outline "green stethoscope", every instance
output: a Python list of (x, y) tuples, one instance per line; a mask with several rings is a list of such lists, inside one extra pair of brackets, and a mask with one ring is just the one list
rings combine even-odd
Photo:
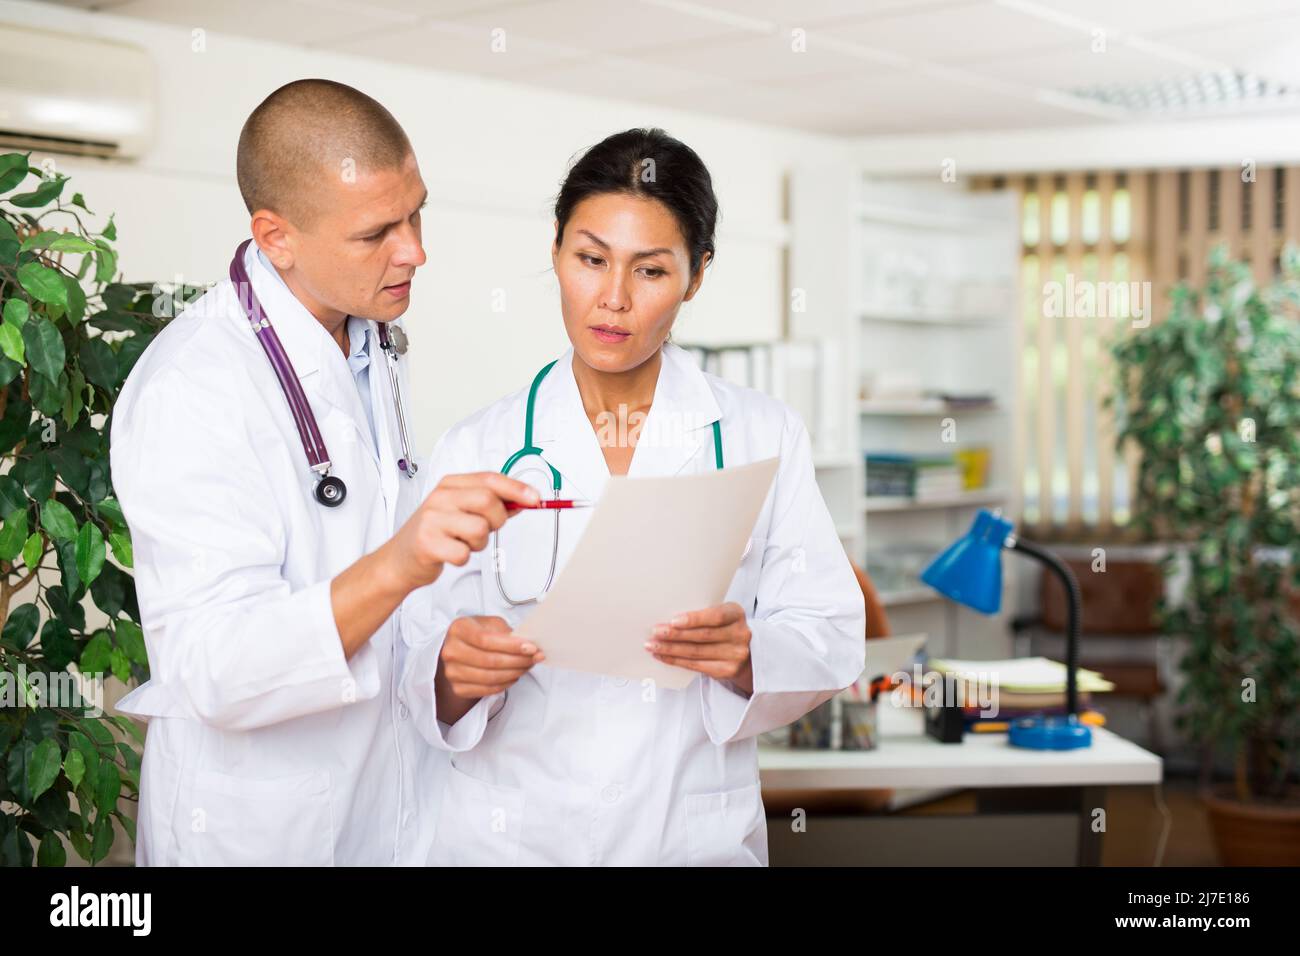
[[(543, 457), (542, 450), (533, 443), (533, 428), (536, 395), (543, 380), (559, 360), (554, 360), (539, 371), (531, 384), (526, 405), (524, 445), (507, 459), (501, 470), (501, 474), (509, 476), (512, 468), (524, 457), (536, 456), (550, 471), (553, 498), (559, 498), (562, 486), (562, 475)], [(492, 560), (497, 585), (503, 599), (512, 606), (518, 607), (537, 602), (550, 588), (554, 577), (558, 556), (558, 528), (561, 511), (556, 509), (553, 513), (553, 535), (552, 552), (546, 584), (538, 595), (524, 600), (515, 600), (507, 593), (502, 580), (498, 546), (498, 532), (494, 531), (492, 535)], [(712, 425), (716, 469), (721, 470), (724, 466), (720, 422), (715, 420)]]

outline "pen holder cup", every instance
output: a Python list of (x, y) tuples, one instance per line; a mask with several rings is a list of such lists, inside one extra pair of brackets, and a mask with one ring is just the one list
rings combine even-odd
[(829, 749), (831, 745), (832, 726), (833, 718), (832, 701), (828, 700), (800, 718), (790, 725), (790, 747), (814, 749)]
[(842, 704), (841, 750), (875, 750), (878, 743), (878, 706), (876, 700), (869, 701), (845, 700)]

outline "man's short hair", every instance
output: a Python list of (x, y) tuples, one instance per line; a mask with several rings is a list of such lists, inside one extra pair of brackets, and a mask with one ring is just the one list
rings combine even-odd
[(345, 84), (323, 79), (301, 79), (278, 88), (253, 110), (241, 130), (237, 154), (237, 181), (250, 215), (260, 209), (270, 209), (300, 227), (308, 226), (319, 209), (313, 199), (322, 176), (398, 168), (412, 151), (408, 137), (393, 115), (373, 98)]

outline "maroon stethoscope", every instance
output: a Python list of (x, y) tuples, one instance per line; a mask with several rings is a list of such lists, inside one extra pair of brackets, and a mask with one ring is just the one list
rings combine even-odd
[[(314, 415), (289, 358), (253, 288), (244, 264), (244, 257), (251, 238), (239, 246), (230, 264), (229, 273), (235, 292), (255, 335), (276, 375), (287, 401), (311, 469), (318, 476), (313, 496), (325, 507), (336, 507), (345, 501), (347, 489), (342, 479), (330, 473), (332, 464)], [(378, 322), (378, 338), (381, 349), (385, 354), (402, 447), (402, 456), (397, 463), (400, 470), (411, 479), (419, 470), (411, 453), (397, 369), (398, 357), (408, 350), (408, 341), (400, 326), (390, 330), (388, 322)]]

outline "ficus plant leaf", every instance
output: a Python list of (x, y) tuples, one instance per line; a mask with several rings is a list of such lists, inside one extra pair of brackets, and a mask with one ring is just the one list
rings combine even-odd
[(1133, 514), (1135, 526), (1148, 540), (1168, 543), (1167, 577), (1187, 581), (1180, 600), (1162, 602), (1160, 615), (1163, 632), (1186, 638), (1178, 723), (1203, 754), (1232, 762), (1235, 796), (1242, 801), (1281, 802), (1287, 798), (1288, 779), (1300, 753), (1300, 543), (1300, 256), (1292, 246), (1283, 251), (1279, 278), (1259, 288), (1249, 268), (1219, 247), (1211, 253), (1203, 286), (1176, 286), (1164, 320), (1122, 332), (1112, 347), (1116, 383), (1112, 398), (1120, 450), (1132, 445), (1141, 452)]
[[(54, 687), (73, 684), (53, 678), (73, 667), (89, 680), (140, 681), (148, 676), (148, 662), (131, 573), (130, 533), (109, 481), (108, 419), (128, 371), (175, 308), (204, 290), (118, 282), (117, 233), (111, 216), (96, 223), (84, 197), (65, 188), (68, 178), (32, 167), (26, 153), (0, 153), (0, 673), (46, 677), (23, 685), (20, 706), (0, 710), (0, 863), (64, 865), (67, 845), (86, 862), (101, 862), (111, 850), (115, 819), (133, 836), (130, 804), (138, 791), (142, 736), (129, 720), (96, 711), (90, 699), (53, 700)], [(97, 610), (88, 626), (87, 607)]]

